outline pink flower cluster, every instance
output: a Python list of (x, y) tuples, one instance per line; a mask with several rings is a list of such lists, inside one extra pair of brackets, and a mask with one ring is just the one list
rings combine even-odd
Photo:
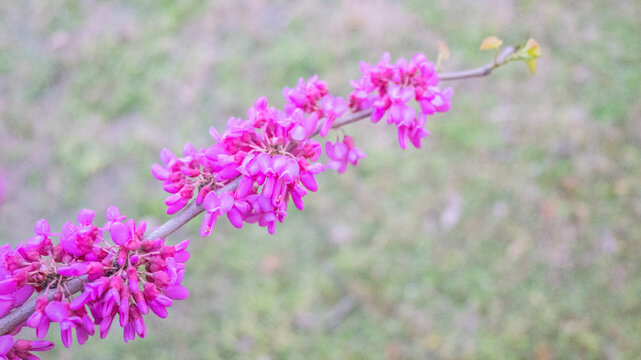
[[(257, 223), (274, 233), (276, 223), (285, 220), (290, 198), (301, 211), (304, 207), (302, 199), (307, 193), (318, 189), (315, 175), (325, 170), (325, 166), (317, 162), (323, 150), (320, 144), (311, 137), (317, 134), (326, 136), (339, 118), (348, 110), (348, 103), (343, 98), (331, 96), (326, 82), (314, 76), (307, 80), (301, 78), (295, 88), (284, 87), (283, 94), (285, 101), (283, 111), (269, 106), (266, 97), (260, 97), (248, 111), (247, 119), (231, 118), (222, 134), (212, 127), (210, 133), (216, 143), (208, 147), (197, 149), (189, 143), (184, 146), (182, 157), (178, 157), (165, 148), (160, 154), (163, 165), (154, 164), (151, 169), (154, 176), (163, 183), (163, 188), (171, 194), (165, 200), (168, 215), (183, 209), (195, 195), (195, 202), (206, 210), (201, 229), (201, 236), (210, 235), (219, 215), (226, 215), (233, 226), (240, 228), (245, 223)], [(433, 64), (427, 61), (425, 55), (418, 54), (408, 62), (402, 59), (393, 64), (389, 63), (389, 54), (385, 54), (377, 66), (361, 63), (362, 79), (351, 82), (355, 89), (349, 96), (349, 107), (353, 111), (373, 108), (372, 121), (377, 122), (387, 114), (387, 122), (397, 124), (400, 146), (405, 149), (408, 140), (418, 147), (428, 132), (424, 127), (427, 115), (448, 110), (450, 105), (451, 89), (441, 90), (436, 86), (439, 80)], [(326, 166), (343, 173), (348, 163), (355, 165), (366, 154), (356, 147), (352, 137), (345, 135), (340, 143), (327, 142), (324, 148), (329, 159)], [(221, 193), (219, 189), (239, 178), (236, 190)], [(410, 103), (413, 97), (421, 108), (418, 113)]]
[[(35, 329), (36, 337), (41, 338), (47, 335), (51, 322), (59, 324), (62, 342), (67, 348), (72, 344), (74, 328), (78, 342), (82, 344), (94, 333), (97, 324), (102, 339), (106, 336), (116, 315), (124, 331), (125, 343), (137, 336), (145, 338), (146, 330), (143, 316), (151, 311), (161, 318), (167, 317), (167, 308), (173, 304), (173, 300), (187, 299), (189, 292), (181, 284), (184, 274), (185, 263), (189, 257), (187, 250), (188, 239), (175, 246), (164, 245), (164, 239), (144, 239), (146, 223), (127, 220), (116, 207), (112, 206), (107, 211), (105, 223), (101, 228), (93, 224), (94, 212), (86, 209), (79, 212), (76, 224), (67, 221), (60, 233), (52, 233), (48, 222), (42, 218), (35, 225), (35, 236), (11, 249), (9, 244), (0, 247), (0, 318), (22, 304), (36, 291), (42, 292), (36, 301), (36, 310), (23, 325), (13, 330), (10, 335), (0, 337), (0, 355), (10, 359), (31, 358), (28, 351), (47, 351), (54, 345), (46, 341), (12, 340), (24, 325)], [(83, 292), (74, 298), (66, 294), (68, 280), (80, 278), (86, 282)], [(51, 240), (56, 237), (60, 237), (57, 245)]]
[(283, 95), (286, 100), (284, 107), (286, 114), (291, 115), (296, 109), (300, 109), (309, 114), (316, 113), (320, 119), (323, 119), (320, 129), (320, 135), (324, 137), (328, 134), (335, 120), (346, 112), (347, 108), (347, 102), (343, 98), (330, 95), (326, 81), (319, 81), (317, 76), (314, 76), (305, 82), (303, 78), (299, 79), (297, 86), (293, 89), (285, 87), (283, 91)]
[(325, 146), (327, 156), (331, 159), (326, 165), (339, 173), (343, 173), (345, 171), (348, 162), (355, 166), (357, 165), (360, 158), (366, 157), (365, 153), (355, 146), (352, 136), (345, 135), (342, 142), (333, 143), (328, 141)]
[[(409, 62), (402, 58), (398, 59), (394, 64), (390, 63), (390, 54), (385, 52), (378, 64), (373, 66), (361, 61), (360, 68), (362, 75), (361, 79), (357, 81), (350, 81), (355, 90), (349, 95), (350, 108), (355, 111), (373, 108), (372, 122), (377, 122), (386, 115), (388, 124), (396, 124), (398, 131), (398, 138), (401, 148), (406, 149), (408, 139), (415, 147), (420, 148), (422, 139), (430, 133), (424, 127), (428, 116), (438, 112), (445, 112), (449, 110), (452, 93), (452, 88), (442, 90), (438, 87), (439, 77), (433, 63), (427, 61), (427, 57), (423, 54), (415, 54)], [(413, 98), (418, 104), (421, 110), (417, 113), (416, 109), (409, 104)]]
[[(324, 171), (325, 167), (317, 161), (322, 152), (321, 144), (310, 138), (317, 131), (324, 133), (328, 132), (334, 120), (346, 111), (348, 105), (344, 99), (334, 97), (328, 93), (327, 84), (314, 77), (306, 81), (301, 79), (295, 88), (284, 90), (285, 103), (283, 111), (268, 105), (266, 97), (260, 97), (248, 111), (247, 120), (231, 118), (222, 134), (212, 127), (210, 133), (216, 143), (208, 147), (197, 150), (189, 143), (183, 148), (183, 157), (179, 158), (166, 149), (161, 152), (161, 159), (164, 165), (155, 164), (152, 168), (153, 175), (163, 182), (163, 188), (171, 194), (165, 201), (168, 206), (168, 213), (176, 212), (185, 206), (196, 193), (196, 202), (203, 205), (206, 211), (201, 230), (201, 236), (210, 235), (218, 216), (225, 214), (234, 226), (242, 227), (244, 223), (257, 223), (274, 233), (276, 223), (285, 220), (290, 198), (296, 207), (302, 210), (304, 206), (302, 199), (307, 193), (319, 189), (314, 175)], [(219, 194), (215, 191), (240, 176), (237, 190)]]

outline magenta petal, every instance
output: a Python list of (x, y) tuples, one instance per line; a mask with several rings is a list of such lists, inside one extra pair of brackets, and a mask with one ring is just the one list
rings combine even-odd
[(250, 177), (244, 176), (241, 180), (237, 188), (236, 192), (236, 196), (238, 199), (242, 199), (249, 195), (253, 189), (253, 181)]
[(311, 173), (307, 171), (300, 174), (300, 179), (303, 185), (308, 189), (313, 192), (317, 191), (318, 190), (318, 186), (314, 177), (312, 173)]
[(50, 232), (50, 227), (48, 223), (45, 219), (40, 219), (35, 223), (34, 228), (34, 233), (37, 235), (48, 235)]
[(337, 160), (330, 160), (326, 165), (328, 168), (333, 169), (340, 173), (344, 172), (345, 166), (345, 162)]
[(121, 220), (122, 215), (120, 211), (116, 206), (112, 205), (107, 209), (106, 214), (106, 220), (109, 221), (117, 221)]
[(318, 116), (315, 112), (306, 118), (305, 123), (305, 135), (311, 135), (316, 129), (319, 120)]
[(285, 167), (285, 172), (289, 173), (291, 177), (298, 177), (300, 169), (300, 167), (298, 163), (295, 159), (289, 158), (288, 157)]
[(221, 205), (220, 205), (222, 213), (226, 213), (228, 211), (232, 208), (234, 204), (234, 200), (233, 196), (230, 195), (230, 193), (225, 193), (220, 195), (220, 201)]
[(200, 235), (203, 237), (210, 235), (212, 230), (215, 225), (218, 214), (210, 212), (206, 212), (204, 216), (200, 231)]
[(88, 267), (86, 263), (73, 263), (72, 265), (59, 267), (55, 270), (61, 275), (66, 276), (79, 276), (83, 275), (87, 273)]
[(190, 241), (187, 239), (175, 245), (175, 250), (178, 252), (182, 251), (188, 248)]
[(212, 192), (208, 193), (203, 202), (203, 205), (205, 209), (212, 211), (219, 207), (220, 205), (220, 200), (217, 195), (214, 191), (210, 191)]
[(10, 311), (12, 307), (14, 301), (12, 296), (7, 295), (3, 295), (1, 296), (0, 297), (0, 317), (2, 317)]
[(236, 166), (232, 164), (232, 165), (227, 166), (219, 172), (216, 176), (217, 179), (222, 180), (229, 180), (235, 178), (240, 175), (240, 174)]
[(182, 263), (184, 263), (189, 260), (190, 256), (190, 254), (188, 251), (184, 250), (185, 251), (180, 251), (175, 253), (174, 256), (177, 262)]
[(165, 205), (170, 206), (176, 204), (177, 202), (182, 200), (182, 197), (180, 193), (174, 193), (176, 194), (169, 195), (164, 201)]
[(182, 199), (176, 202), (176, 203), (172, 205), (167, 208), (166, 213), (169, 215), (171, 215), (179, 211), (188, 203), (189, 199), (184, 198), (180, 198)]
[(270, 176), (271, 177), (268, 177), (262, 189), (261, 194), (266, 197), (270, 197), (273, 193), (275, 182), (275, 178)]
[(402, 126), (398, 128), (398, 138), (399, 144), (402, 149), (406, 149), (407, 145), (408, 134), (407, 127), (403, 126)]
[(156, 302), (157, 302), (163, 306), (165, 307), (169, 307), (173, 305), (173, 300), (164, 295), (158, 295), (157, 299), (156, 297)]
[(209, 132), (210, 136), (217, 142), (220, 141), (221, 137), (221, 135), (214, 126), (212, 126), (209, 128)]
[(31, 351), (48, 351), (54, 348), (55, 344), (51, 342), (47, 341), (32, 341), (31, 344)]
[(78, 217), (77, 219), (79, 224), (83, 225), (87, 225), (91, 224), (94, 217), (94, 211), (87, 209), (83, 209), (78, 213)]
[(179, 192), (182, 188), (184, 184), (185, 183), (180, 182), (170, 183), (165, 182), (163, 185), (163, 190), (164, 190), (169, 193), (175, 193)]
[(70, 304), (70, 308), (74, 310), (78, 309), (83, 306), (89, 301), (91, 297), (91, 293), (87, 291), (85, 291), (80, 295), (75, 298), (74, 299)]
[(130, 340), (136, 339), (135, 338), (135, 333), (134, 328), (132, 323), (128, 323), (124, 328), (123, 333), (123, 335), (125, 343), (126, 343)]
[(276, 173), (279, 174), (282, 172), (287, 162), (288, 157), (280, 155), (277, 155), (273, 157), (273, 168)]
[(61, 338), (63, 345), (67, 348), (69, 348), (71, 345), (73, 341), (73, 336), (72, 331), (69, 327), (69, 329), (61, 330)]
[(68, 317), (68, 312), (64, 305), (57, 301), (52, 301), (46, 306), (45, 311), (50, 320), (56, 322), (60, 322)]
[(76, 329), (77, 339), (79, 344), (82, 345), (88, 340), (90, 334), (83, 328), (78, 328)]
[(168, 179), (171, 173), (168, 169), (158, 164), (153, 164), (151, 168), (151, 172), (154, 177), (159, 180), (163, 181)]
[(272, 159), (268, 154), (264, 153), (260, 153), (256, 158), (256, 160), (255, 160), (259, 166), (260, 170), (264, 173), (267, 173), (268, 170), (271, 170), (272, 166)]
[(182, 300), (187, 298), (189, 296), (189, 292), (186, 288), (181, 285), (173, 285), (166, 287), (163, 291), (166, 296), (172, 299), (178, 300)]
[(183, 154), (184, 157), (191, 156), (196, 152), (196, 150), (194, 146), (189, 142), (188, 142), (183, 146), (182, 150)]
[(163, 148), (161, 151), (160, 155), (161, 161), (165, 164), (167, 164), (177, 157), (171, 152), (171, 151), (166, 148)]
[(35, 290), (33, 286), (29, 285), (28, 285), (19, 289), (12, 294), (14, 298), (13, 307), (16, 307), (21, 305), (30, 298), (33, 293)]
[(293, 201), (296, 207), (300, 210), (304, 210), (304, 204), (301, 197), (297, 192), (294, 191), (290, 193)]
[(325, 168), (323, 164), (319, 163), (314, 163), (307, 167), (307, 171), (313, 174), (317, 174), (325, 170)]
[(14, 342), (13, 336), (9, 335), (2, 335), (4, 336), (0, 336), (0, 354), (2, 355), (6, 355), (13, 346)]
[(39, 338), (44, 338), (47, 334), (49, 330), (50, 326), (50, 319), (46, 318), (40, 321), (36, 328), (36, 337)]
[(129, 322), (129, 310), (130, 308), (127, 302), (124, 301), (120, 303), (119, 310), (119, 322), (121, 326), (121, 327), (125, 327)]
[(289, 134), (292, 140), (301, 141), (305, 139), (306, 133), (305, 129), (304, 127), (300, 125), (296, 125), (290, 132)]
[(99, 330), (101, 339), (105, 338), (108, 334), (114, 318), (113, 316), (111, 316), (104, 318), (100, 323)]
[(159, 317), (161, 318), (165, 318), (168, 316), (168, 312), (166, 308), (163, 306), (155, 302), (153, 302), (149, 304), (150, 309)]
[(319, 133), (321, 137), (323, 137), (327, 136), (332, 127), (334, 120), (329, 118), (326, 118), (321, 127)]
[(32, 328), (36, 328), (41, 322), (42, 318), (43, 320), (44, 314), (39, 310), (37, 310), (26, 320), (25, 325)]
[(17, 286), (16, 282), (13, 278), (9, 278), (4, 280), (0, 281), (0, 295), (4, 295), (12, 293), (16, 290)]
[(327, 141), (325, 144), (325, 149), (327, 156), (333, 159), (337, 158), (336, 157), (335, 152), (335, 146), (333, 142)]
[(334, 159), (341, 160), (345, 158), (347, 156), (348, 150), (347, 146), (342, 142), (338, 143), (336, 143), (334, 149)]
[(250, 154), (245, 157), (241, 166), (241, 169), (244, 168), (246, 173), (245, 175), (248, 175), (253, 176), (259, 173), (260, 171), (260, 166), (257, 160), (256, 161), (256, 156), (252, 154)]
[(232, 208), (231, 210), (227, 212), (227, 215), (230, 222), (234, 227), (238, 228), (242, 228), (243, 224), (243, 219), (240, 213), (236, 208)]
[(112, 239), (117, 245), (123, 246), (128, 243), (132, 236), (130, 229), (124, 224), (117, 222), (112, 225), (110, 232)]

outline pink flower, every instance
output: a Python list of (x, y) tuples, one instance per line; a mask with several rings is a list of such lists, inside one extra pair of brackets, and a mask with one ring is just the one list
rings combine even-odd
[[(90, 210), (82, 210), (78, 215), (78, 224), (66, 223), (61, 234), (53, 234), (46, 220), (39, 220), (35, 226), (35, 237), (11, 250), (10, 245), (0, 246), (0, 312), (5, 313), (25, 302), (35, 290), (41, 291), (47, 289), (53, 297), (50, 302), (46, 296), (37, 297), (35, 311), (24, 324), (36, 330), (36, 336), (40, 338), (46, 336), (51, 322), (58, 322), (63, 345), (68, 348), (73, 341), (73, 330), (75, 329), (78, 343), (82, 344), (95, 334), (95, 324), (99, 325), (101, 338), (107, 335), (116, 315), (120, 315), (120, 324), (129, 335), (132, 329), (134, 336), (144, 337), (146, 333), (143, 316), (152, 310), (162, 317), (167, 317), (167, 308), (174, 304), (171, 299), (180, 300), (187, 298), (190, 292), (181, 285), (185, 271), (185, 263), (189, 258), (188, 239), (175, 246), (164, 245), (164, 239), (144, 239), (145, 223), (126, 219), (113, 205), (107, 211), (105, 224), (101, 227), (93, 225), (94, 213)], [(28, 342), (20, 340), (14, 343), (11, 337), (0, 338), (0, 356), (3, 352), (9, 358), (33, 356), (28, 352), (51, 349), (50, 342)], [(83, 292), (74, 298), (63, 297), (62, 292), (68, 277), (84, 276), (88, 281)], [(104, 232), (109, 232), (114, 244), (103, 242)], [(54, 246), (51, 239), (60, 236), (60, 243)]]
[(188, 143), (183, 147), (183, 157), (179, 158), (166, 148), (161, 151), (161, 159), (164, 165), (155, 164), (151, 167), (151, 171), (154, 177), (162, 181), (164, 190), (172, 194), (165, 199), (165, 202), (168, 207), (167, 213), (172, 214), (177, 212), (186, 206), (189, 200), (192, 198), (195, 186), (198, 182), (197, 178), (201, 175), (201, 161), (204, 155), (201, 151), (197, 151), (192, 144)]
[(306, 81), (301, 77), (296, 87), (292, 89), (285, 87), (283, 90), (283, 95), (286, 101), (284, 108), (287, 114), (291, 114), (296, 109), (300, 109), (307, 113), (311, 113), (317, 110), (317, 101), (329, 93), (327, 83), (321, 80), (318, 80), (318, 76), (314, 75)]
[(201, 236), (208, 236), (214, 227), (218, 216), (226, 213), (231, 210), (234, 205), (234, 197), (229, 193), (220, 194), (220, 198), (215, 192), (210, 192), (205, 198), (203, 204), (206, 211), (201, 228)]
[(75, 225), (70, 222), (68, 222), (63, 226), (60, 239), (60, 243), (63, 249), (69, 254), (77, 256), (82, 256), (88, 254), (91, 250), (95, 242), (102, 240), (102, 234), (99, 229), (99, 228), (92, 224), (94, 213), (92, 210), (84, 209), (78, 213), (78, 225)]
[(327, 155), (331, 159), (326, 165), (326, 166), (335, 170), (340, 173), (344, 172), (348, 162), (354, 165), (358, 165), (358, 159), (366, 157), (365, 153), (355, 146), (352, 137), (345, 135), (342, 142), (333, 143), (328, 141), (325, 145)]
[[(421, 139), (430, 133), (422, 127), (426, 124), (426, 116), (438, 112), (444, 112), (449, 110), (452, 91), (450, 87), (442, 91), (438, 86), (439, 78), (433, 63), (427, 61), (427, 57), (423, 54), (417, 54), (408, 62), (401, 57), (395, 64), (390, 64), (390, 55), (386, 52), (377, 65), (361, 64), (362, 77), (357, 81), (351, 81), (354, 90), (349, 97), (350, 108), (355, 111), (372, 108), (372, 121), (376, 122), (386, 116), (388, 124), (395, 124), (398, 129), (398, 137), (401, 148), (406, 148), (408, 139), (417, 148), (421, 146)], [(411, 100), (416, 100), (420, 109), (418, 114)]]
[(141, 244), (141, 240), (144, 236), (146, 228), (146, 224), (144, 221), (139, 223), (137, 228), (134, 219), (129, 219), (126, 223), (116, 222), (110, 227), (110, 231), (111, 237), (114, 243), (128, 250), (133, 250), (138, 248)]
[(45, 307), (45, 313), (50, 321), (59, 323), (60, 325), (61, 339), (64, 346), (68, 348), (72, 342), (72, 329), (76, 328), (80, 319), (76, 316), (71, 316), (68, 309), (68, 303), (64, 303), (57, 301), (52, 301)]

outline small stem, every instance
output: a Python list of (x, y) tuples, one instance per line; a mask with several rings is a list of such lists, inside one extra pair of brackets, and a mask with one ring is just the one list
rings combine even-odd
[[(352, 113), (347, 114), (335, 120), (332, 126), (332, 130), (343, 126), (363, 119), (368, 117), (372, 114), (373, 110), (371, 109), (365, 109), (367, 110), (362, 110)], [(319, 134), (320, 130), (320, 124), (315, 131), (309, 137), (313, 137)]]
[(496, 68), (500, 66), (505, 64), (507, 59), (516, 51), (516, 48), (511, 46), (507, 46), (495, 60), (491, 62), (484, 66), (473, 69), (462, 71), (461, 72), (443, 73), (439, 74), (440, 79), (445, 81), (450, 80), (458, 80), (477, 77), (483, 77), (489, 75)]

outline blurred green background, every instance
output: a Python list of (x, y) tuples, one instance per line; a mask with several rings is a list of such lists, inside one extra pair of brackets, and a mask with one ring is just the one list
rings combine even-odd
[[(524, 64), (510, 64), (486, 78), (447, 83), (454, 88), (452, 111), (429, 118), (430, 135), (422, 149), (399, 150), (394, 127), (363, 122), (346, 129), (369, 156), (341, 176), (329, 171), (320, 177), (320, 192), (307, 196), (305, 212), (293, 211), (273, 236), (257, 226), (236, 230), (222, 220), (211, 238), (200, 239), (196, 221), (168, 241), (193, 240), (186, 281), (191, 299), (176, 304), (165, 321), (147, 317), (148, 337), (125, 345), (117, 324), (106, 341), (97, 338), (68, 350), (60, 345), (44, 358), (77, 359), (303, 359), (636, 359), (641, 350), (641, 5), (637, 0), (544, 2), (536, 1), (382, 1), (378, 0), (318, 1), (63, 1), (0, 1), (0, 166), (10, 190), (0, 209), (0, 239), (15, 243), (31, 236), (34, 221), (44, 217), (57, 229), (84, 207), (94, 209), (100, 219), (109, 205), (116, 204), (126, 215), (157, 224), (165, 222), (163, 192), (148, 170), (164, 146), (178, 153), (187, 140), (199, 147), (209, 145), (208, 126), (222, 128), (230, 116), (243, 116), (256, 97), (267, 95), (271, 103), (282, 106), (281, 88), (317, 73), (335, 93), (346, 97), (350, 80), (359, 77), (358, 60), (374, 62), (387, 50), (396, 58), (422, 51), (435, 60), (438, 39), (447, 42), (453, 55), (442, 70), (455, 71), (486, 64), (492, 55), (477, 50), (484, 36), (495, 35), (514, 45), (534, 36), (543, 47), (537, 75), (530, 76)], [(55, 325), (50, 337), (60, 343)]]

